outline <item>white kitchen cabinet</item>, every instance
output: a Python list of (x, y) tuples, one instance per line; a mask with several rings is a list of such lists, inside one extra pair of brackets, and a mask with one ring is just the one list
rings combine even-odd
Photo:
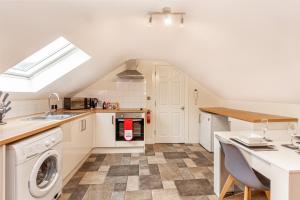
[(115, 147), (115, 118), (116, 114), (114, 113), (98, 113), (96, 114), (95, 127), (95, 147)]
[(5, 196), (5, 173), (6, 175), (5, 170), (5, 153), (6, 147), (7, 146), (4, 145), (0, 146), (0, 200), (4, 200), (6, 199)]
[(230, 130), (228, 120), (228, 118), (223, 116), (213, 114), (204, 112), (201, 112), (200, 129), (200, 134), (199, 139), (200, 137), (200, 143), (204, 148), (210, 152), (213, 152), (214, 148), (214, 132), (219, 131), (228, 131)]
[(91, 115), (63, 124), (61, 127), (63, 131), (63, 178), (67, 177), (71, 173), (90, 151), (93, 147), (93, 134), (94, 130), (93, 115)]

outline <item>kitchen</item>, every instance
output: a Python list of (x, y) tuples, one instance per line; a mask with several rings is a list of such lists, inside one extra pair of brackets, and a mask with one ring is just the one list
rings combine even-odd
[[(0, 199), (10, 200), (29, 199), (35, 200), (70, 199), (137, 199), (202, 199), (206, 200), (227, 199), (249, 199), (298, 200), (300, 195), (296, 188), (299, 184), (299, 133), (298, 120), (300, 116), (297, 76), (299, 30), (293, 24), (298, 22), (300, 12), (297, 2), (290, 0), (286, 2), (261, 1), (241, 2), (236, 1), (212, 2), (189, 0), (185, 3), (178, 1), (103, 1), (30, 1), (17, 1), (0, 1), (0, 24), (6, 28), (0, 29), (0, 150)], [(246, 167), (256, 184), (248, 183), (240, 173)], [(246, 164), (241, 167), (238, 163), (228, 162), (231, 154), (226, 154), (228, 148), (235, 153), (234, 161), (240, 159)]]

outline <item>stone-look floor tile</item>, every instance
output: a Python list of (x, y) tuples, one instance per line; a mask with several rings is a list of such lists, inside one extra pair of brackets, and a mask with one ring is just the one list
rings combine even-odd
[(121, 165), (130, 165), (131, 159), (131, 157), (122, 157), (121, 160)]
[(129, 191), (125, 193), (125, 200), (152, 200), (152, 194), (150, 190), (140, 190), (138, 191)]
[(113, 192), (111, 196), (111, 200), (124, 200), (125, 198), (125, 192), (123, 191), (119, 191), (117, 192)]
[(188, 155), (184, 152), (164, 152), (163, 154), (166, 159), (179, 159), (188, 158)]
[[(266, 196), (265, 196), (264, 192), (256, 191), (252, 191), (251, 194), (251, 199), (256, 200), (267, 200)], [(244, 193), (242, 192), (243, 193), (234, 194), (236, 195), (229, 196), (224, 199), (229, 200), (243, 200)]]
[(63, 193), (59, 198), (58, 200), (68, 200), (71, 195), (71, 193)]
[(105, 200), (110, 200), (112, 195), (113, 189), (113, 184), (102, 184), (98, 185), (91, 185), (88, 189), (83, 199), (81, 200), (100, 200), (98, 199)]
[(142, 158), (143, 157), (137, 156), (135, 157), (131, 157), (130, 164), (131, 165), (139, 165), (139, 163)]
[(139, 172), (140, 177), (142, 175), (150, 175), (150, 170), (148, 169), (140, 169)]
[(184, 162), (182, 163), (177, 163), (177, 167), (182, 168), (186, 168), (187, 166)]
[(197, 167), (197, 166), (192, 159), (188, 158), (184, 159), (183, 159), (185, 163), (187, 166), (188, 167)]
[(183, 179), (194, 179), (194, 177), (190, 171), (191, 170), (188, 170), (192, 168), (179, 168), (179, 170)]
[(102, 163), (102, 165), (111, 165), (109, 166), (115, 165), (119, 165), (121, 164), (122, 154), (108, 154), (105, 158)]
[(158, 189), (162, 189), (163, 187), (161, 179), (162, 178), (158, 175), (150, 175), (146, 176), (142, 175), (140, 176), (139, 177), (139, 189), (142, 190), (149, 190)]
[(190, 172), (193, 174), (194, 178), (199, 179), (206, 178), (204, 174), (202, 173), (205, 172), (206, 169), (202, 167), (195, 167), (193, 168), (189, 168)]
[(122, 157), (131, 157), (131, 153), (124, 153), (123, 152)]
[(212, 171), (207, 168), (209, 167), (199, 167), (199, 169), (205, 178), (209, 180), (209, 181), (213, 186), (213, 182), (214, 178), (213, 172), (210, 172)]
[(206, 151), (203, 151), (202, 153), (208, 160), (213, 161), (214, 159), (214, 154)]
[(196, 154), (198, 158), (194, 159), (195, 162), (197, 163), (197, 162), (203, 166), (211, 166), (212, 164), (212, 163), (209, 157), (210, 157), (211, 153), (207, 152), (194, 152), (194, 154)]
[(179, 180), (183, 179), (181, 175), (178, 167), (173, 165), (165, 164), (160, 164), (158, 165), (159, 169), (159, 170), (162, 180)]
[(168, 164), (173, 164), (184, 163), (183, 159), (166, 159)]
[(102, 165), (100, 166), (98, 171), (103, 172), (108, 172), (110, 167), (111, 166), (106, 165)]
[(159, 175), (160, 174), (159, 169), (157, 164), (149, 164), (148, 167), (149, 165), (149, 169), (150, 175)]
[[(180, 196), (181, 200), (217, 200), (216, 196), (211, 193), (213, 182), (213, 154), (208, 152), (198, 144), (157, 144), (153, 145), (146, 145), (146, 152), (134, 154), (91, 154), (79, 170), (72, 178), (63, 189), (63, 195), (60, 199), (64, 198), (70, 200), (100, 200), (104, 199), (121, 200), (125, 199), (127, 193), (127, 199), (139, 200), (142, 199), (152, 199), (152, 190), (154, 194), (153, 199), (157, 199), (161, 200), (166, 199), (176, 200), (180, 192), (184, 191), (186, 193), (192, 194), (195, 196)], [(92, 171), (97, 176), (91, 177)], [(105, 182), (100, 178), (102, 174)], [(200, 183), (196, 182), (200, 179)]]
[(182, 195), (181, 200), (209, 200), (209, 199), (206, 195), (202, 195), (200, 196), (183, 196)]
[(99, 168), (101, 164), (101, 162), (96, 161), (94, 162), (86, 162), (80, 167), (79, 171), (85, 171), (83, 172), (92, 171), (97, 171)]
[(183, 196), (195, 196), (206, 195), (210, 195), (214, 194), (213, 189), (213, 188), (207, 179), (193, 179), (189, 180), (176, 180), (175, 183), (180, 195)]
[(146, 159), (148, 159), (148, 163), (151, 164), (166, 164), (167, 162), (165, 158), (164, 157), (154, 156), (150, 156)]
[(73, 193), (75, 189), (76, 190), (78, 186), (78, 185), (82, 178), (85, 174), (87, 172), (83, 172), (79, 171), (75, 173), (75, 174), (68, 183), (64, 186), (63, 191), (65, 193)]
[(114, 184), (114, 191), (126, 191), (127, 184), (125, 183), (118, 183)]
[(82, 178), (79, 184), (82, 185), (86, 185), (99, 184), (103, 184), (106, 177), (106, 173), (101, 172), (97, 171), (93, 172), (86, 172), (86, 173)]
[(215, 195), (207, 195), (208, 199), (209, 200), (218, 200), (218, 197)]
[(126, 191), (135, 191), (139, 190), (139, 176), (128, 176), (127, 183)]
[(152, 193), (153, 200), (181, 200), (180, 196), (179, 195), (177, 190), (175, 189), (168, 189), (166, 190), (153, 190)]
[(163, 187), (165, 189), (176, 189), (176, 187), (174, 181), (162, 181)]
[(202, 151), (202, 152), (206, 151), (203, 147), (199, 145), (194, 145), (196, 146), (192, 145), (194, 146), (188, 146), (188, 148), (192, 151)]
[(140, 160), (139, 163), (140, 166), (148, 166), (148, 162), (147, 157), (144, 157), (144, 159)]
[(197, 155), (193, 153), (188, 153), (190, 154), (187, 154), (189, 158), (196, 159), (194, 158), (198, 158), (198, 156)]
[(125, 183), (126, 185), (127, 181), (127, 178), (128, 180), (127, 176), (106, 176), (105, 183), (110, 183), (114, 184), (119, 183)]
[(117, 166), (111, 166), (107, 174), (107, 176), (130, 176), (139, 175), (139, 165), (119, 165)]
[(155, 156), (162, 157), (164, 156), (163, 152), (155, 152)]
[(139, 157), (141, 155), (138, 153), (133, 153), (132, 152), (131, 157)]
[(96, 157), (90, 157), (85, 161), (88, 162), (95, 162), (96, 161)]
[(71, 195), (69, 198), (71, 200), (82, 200), (84, 197), (89, 187), (88, 185), (78, 185), (76, 189)]

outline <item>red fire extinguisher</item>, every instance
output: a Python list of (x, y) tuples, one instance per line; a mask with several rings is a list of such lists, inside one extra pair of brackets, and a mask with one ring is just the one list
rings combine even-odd
[(149, 109), (146, 114), (147, 125), (148, 124), (152, 123), (151, 122), (151, 113)]

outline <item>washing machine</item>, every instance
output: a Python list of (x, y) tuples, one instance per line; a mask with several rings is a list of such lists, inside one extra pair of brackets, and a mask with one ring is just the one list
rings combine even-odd
[(62, 187), (62, 130), (59, 128), (55, 128), (50, 130), (28, 138), (12, 144), (7, 147), (6, 157), (7, 161), (6, 170), (6, 200), (49, 200), (58, 199), (61, 193)]

